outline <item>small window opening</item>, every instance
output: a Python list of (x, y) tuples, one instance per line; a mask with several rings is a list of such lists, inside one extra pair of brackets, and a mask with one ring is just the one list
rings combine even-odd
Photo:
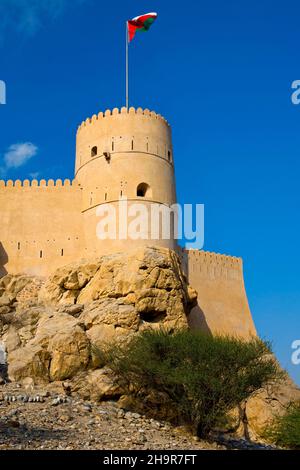
[(18, 242), (18, 250), (20, 250), (20, 242)]
[(112, 141), (112, 151), (114, 151), (115, 145), (114, 146), (114, 141)]
[(43, 251), (41, 249), (40, 254), (40, 258), (43, 258)]
[(107, 199), (107, 193), (105, 193), (105, 202)]
[(150, 195), (150, 186), (146, 183), (142, 183), (138, 185), (137, 190), (137, 196), (140, 197), (145, 197), (146, 195)]
[(123, 195), (123, 191), (121, 189), (120, 194), (121, 198)]
[(171, 161), (171, 152), (169, 149), (168, 154), (168, 161)]
[(64, 251), (65, 250), (61, 249), (61, 254), (62, 258), (64, 255)]
[(134, 142), (132, 139), (131, 146), (131, 150), (134, 150)]
[(97, 146), (93, 146), (95, 147), (92, 147), (91, 152), (91, 157), (93, 157), (97, 156), (98, 151)]

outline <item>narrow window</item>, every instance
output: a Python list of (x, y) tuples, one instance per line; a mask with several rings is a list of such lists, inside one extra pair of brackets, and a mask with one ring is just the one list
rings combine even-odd
[(44, 257), (43, 256), (43, 251), (41, 249), (40, 254), (40, 258)]
[(105, 193), (105, 202), (107, 199), (107, 193)]
[(65, 250), (61, 249), (61, 254), (62, 258), (64, 255), (64, 251)]
[(93, 146), (95, 147), (92, 147), (91, 152), (91, 157), (93, 157), (97, 156), (98, 151), (97, 146)]
[(147, 151), (148, 153), (149, 150), (149, 145), (148, 141), (146, 145)]
[(168, 154), (168, 161), (171, 161), (171, 152), (169, 149)]
[(132, 139), (131, 146), (131, 150), (134, 150), (134, 142)]
[(18, 250), (20, 250), (20, 242), (18, 242)]
[(112, 141), (112, 151), (114, 151), (115, 146), (114, 145), (114, 141)]
[(140, 197), (146, 197), (146, 195), (151, 197), (151, 193), (150, 186), (146, 183), (140, 183), (137, 188), (137, 196)]

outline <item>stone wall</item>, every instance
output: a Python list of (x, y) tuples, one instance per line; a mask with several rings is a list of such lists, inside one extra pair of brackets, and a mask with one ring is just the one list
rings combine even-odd
[(242, 259), (224, 255), (202, 251), (194, 250), (179, 250), (184, 269), (187, 275), (189, 283), (195, 288), (198, 293), (198, 305), (193, 310), (190, 315), (190, 326), (201, 329), (214, 334), (219, 333), (224, 334), (237, 335), (241, 337), (248, 338), (252, 335), (256, 335), (256, 331), (249, 307), (244, 283)]
[(75, 182), (71, 183), (68, 179), (64, 183), (60, 180), (55, 182), (43, 180), (39, 182), (33, 181), (0, 182), (0, 274), (24, 272), (37, 275), (46, 275), (57, 267), (73, 260), (76, 255), (81, 254), (84, 248), (84, 242), (79, 208), (81, 203), (81, 191), (79, 185)]

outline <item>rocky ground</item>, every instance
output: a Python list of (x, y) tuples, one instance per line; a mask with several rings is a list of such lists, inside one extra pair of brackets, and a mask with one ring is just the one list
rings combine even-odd
[(201, 450), (254, 449), (269, 450), (273, 447), (262, 444), (248, 442), (243, 439), (234, 439), (227, 436), (218, 436), (217, 442), (207, 442), (194, 437), (184, 427), (175, 427), (168, 423), (150, 419), (143, 415), (127, 411), (119, 407), (117, 403), (110, 401), (98, 403), (83, 400), (78, 397), (68, 396), (61, 391), (38, 387), (24, 387), (19, 384), (8, 383), (0, 385), (0, 450)]
[(174, 428), (170, 424), (150, 419), (136, 413), (127, 412), (119, 408), (115, 402), (106, 402), (99, 404), (41, 389), (29, 391), (15, 384), (0, 385), (0, 450), (15, 449), (26, 450), (30, 449), (87, 450), (115, 450), (119, 449), (123, 450), (188, 449), (221, 449), (226, 447), (197, 440), (181, 428)]

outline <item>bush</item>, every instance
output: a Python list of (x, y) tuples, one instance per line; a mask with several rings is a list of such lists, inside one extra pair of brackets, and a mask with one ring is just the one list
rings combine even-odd
[(272, 425), (268, 427), (265, 433), (265, 437), (272, 442), (281, 447), (285, 447), (300, 450), (300, 403), (292, 403), (289, 407), (284, 415), (276, 417)]
[(102, 357), (114, 373), (118, 384), (142, 403), (150, 395), (159, 397), (163, 395), (168, 397), (168, 407), (185, 422), (192, 424), (197, 435), (202, 437), (206, 436), (219, 422), (224, 420), (228, 412), (266, 384), (279, 378), (281, 374), (276, 361), (271, 354), (270, 345), (257, 338), (253, 338), (248, 342), (233, 337), (217, 336), (211, 336), (200, 332), (180, 331), (173, 334), (163, 330), (155, 331), (150, 330), (136, 336), (127, 345), (119, 345), (115, 344), (102, 353)]

